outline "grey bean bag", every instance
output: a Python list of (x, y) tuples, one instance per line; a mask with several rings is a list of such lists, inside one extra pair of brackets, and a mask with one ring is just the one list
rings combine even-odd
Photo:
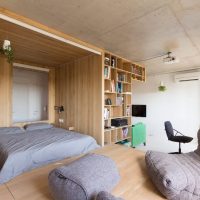
[[(155, 185), (164, 196), (171, 200), (200, 200), (200, 156), (199, 152), (200, 146), (196, 151), (184, 154), (169, 154), (157, 152), (149, 151), (146, 154), (145, 158), (148, 172), (152, 180)], [(200, 130), (198, 133), (198, 139), (200, 136)]]
[(52, 194), (55, 200), (91, 200), (95, 198), (100, 191), (111, 191), (118, 182), (120, 178), (118, 171), (115, 164), (113, 160), (105, 156), (94, 154), (89, 154), (67, 165), (53, 170), (49, 175), (49, 187)]
[(122, 200), (124, 199), (115, 197), (109, 193), (105, 191), (101, 191), (103, 192), (100, 192), (97, 196), (96, 200)]

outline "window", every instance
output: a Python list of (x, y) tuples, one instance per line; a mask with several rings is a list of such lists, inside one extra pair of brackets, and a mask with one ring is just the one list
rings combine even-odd
[(48, 118), (48, 72), (39, 71), (21, 68), (14, 67), (13, 74), (13, 122), (15, 123), (19, 122), (38, 121), (47, 120)]

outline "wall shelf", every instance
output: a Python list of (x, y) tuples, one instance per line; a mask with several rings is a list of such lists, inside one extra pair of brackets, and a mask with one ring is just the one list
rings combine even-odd
[(119, 127), (105, 128), (104, 131), (104, 144), (107, 145), (119, 142), (127, 139), (131, 139), (131, 135), (132, 130), (131, 123), (131, 106), (132, 100), (131, 102), (132, 94), (132, 84), (134, 80), (144, 82), (146, 78), (145, 68), (137, 64), (130, 62), (111, 53), (105, 51), (104, 56), (104, 75), (105, 79), (104, 84), (104, 102), (106, 103), (107, 99), (111, 99), (111, 105), (104, 105), (104, 127), (111, 127), (111, 120), (119, 118), (123, 118), (127, 120), (128, 125)]

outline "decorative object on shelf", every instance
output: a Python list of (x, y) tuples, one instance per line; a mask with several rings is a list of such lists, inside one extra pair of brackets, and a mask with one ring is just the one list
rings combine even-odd
[(116, 101), (116, 105), (118, 106), (122, 106), (124, 102), (124, 100), (123, 96), (117, 96)]
[(11, 46), (11, 42), (8, 40), (4, 40), (3, 46), (4, 47), (0, 48), (0, 53), (6, 56), (7, 58), (7, 60), (9, 63), (13, 63), (12, 62), (14, 58), (14, 54), (13, 50)]
[(115, 59), (113, 57), (111, 60), (111, 65), (114, 69), (115, 67)]
[(128, 127), (124, 127), (123, 129), (122, 127), (122, 134), (123, 138), (127, 138), (128, 136)]
[(64, 106), (54, 106), (54, 110), (55, 110), (59, 113), (64, 112)]
[(109, 119), (110, 115), (110, 110), (108, 108), (104, 108), (104, 118), (105, 120)]
[(161, 80), (160, 85), (158, 88), (159, 91), (162, 92), (166, 91), (167, 89), (163, 82)]
[(131, 108), (132, 107), (128, 106), (126, 108), (126, 116), (131, 116)]
[(105, 105), (112, 105), (112, 102), (110, 98), (107, 98), (105, 101)]
[(105, 57), (105, 61), (104, 61), (106, 65), (110, 65), (110, 58), (109, 57)]

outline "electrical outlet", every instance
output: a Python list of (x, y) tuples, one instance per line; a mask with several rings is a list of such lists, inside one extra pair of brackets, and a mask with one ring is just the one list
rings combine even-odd
[(64, 119), (60, 118), (59, 119), (59, 123), (64, 123)]

